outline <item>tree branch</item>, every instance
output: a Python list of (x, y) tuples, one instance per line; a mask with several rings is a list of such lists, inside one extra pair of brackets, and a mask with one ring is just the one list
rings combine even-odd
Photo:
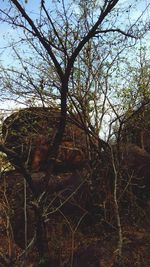
[(68, 55), (63, 43), (63, 42), (58, 33), (50, 16), (44, 4), (44, 0), (42, 3), (42, 7), (48, 19), (51, 24), (55, 34), (57, 37), (62, 47), (64, 53), (67, 57), (68, 59)]
[(5, 146), (6, 145), (0, 144), (0, 151), (4, 153), (9, 157), (11, 157), (13, 162), (16, 167), (20, 172), (26, 180), (34, 196), (36, 197), (37, 193), (36, 195), (36, 190), (35, 190), (32, 178), (26, 167), (24, 165), (22, 159), (17, 153), (10, 149)]
[(47, 51), (51, 58), (56, 68), (58, 74), (61, 80), (62, 80), (63, 76), (63, 72), (61, 67), (52, 50), (50, 46), (46, 41), (45, 38), (42, 37), (41, 34), (35, 25), (33, 21), (28, 15), (17, 0), (12, 0), (13, 3), (19, 11), (23, 17), (24, 18), (25, 18), (27, 22), (28, 22), (35, 34), (34, 34), (39, 40), (44, 47)]
[(115, 28), (117, 29), (110, 29), (102, 30), (98, 30), (94, 33), (96, 34), (94, 35), (102, 33), (115, 32), (122, 33), (120, 34), (127, 36), (125, 37), (137, 38), (137, 37), (133, 35), (128, 32), (122, 31), (124, 30), (119, 29)]
[(95, 36), (96, 31), (98, 27), (103, 21), (108, 14), (110, 13), (113, 8), (118, 2), (120, 0), (113, 0), (109, 2), (106, 8), (102, 10), (100, 15), (97, 21), (88, 33), (82, 40), (78, 45), (74, 51), (68, 62), (67, 69), (66, 67), (66, 72), (68, 75), (69, 76), (73, 66), (76, 59), (76, 58), (84, 46), (91, 38)]

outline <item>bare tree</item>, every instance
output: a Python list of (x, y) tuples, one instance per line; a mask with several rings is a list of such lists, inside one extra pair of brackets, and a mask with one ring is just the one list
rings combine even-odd
[[(19, 1), (10, 1), (10, 8), (9, 12), (1, 9), (2, 19), (16, 27), (23, 28), (26, 33), (30, 38), (38, 39), (39, 43), (47, 54), (53, 65), (59, 79), (59, 90), (61, 97), (61, 117), (57, 133), (49, 152), (54, 158), (57, 154), (58, 148), (62, 138), (65, 127), (67, 108), (67, 98), (70, 79), (73, 69), (73, 67), (79, 54), (85, 45), (88, 44), (91, 39), (96, 36), (97, 37), (106, 34), (115, 32), (121, 34), (126, 37), (135, 37), (133, 31), (132, 27), (125, 31), (116, 27), (117, 28), (109, 27), (108, 25), (104, 26), (106, 17), (112, 12), (115, 14), (117, 10), (115, 9), (119, 1), (105, 1), (100, 6), (95, 8), (99, 8), (99, 14), (97, 11), (97, 20), (91, 19), (90, 15), (92, 14), (89, 6), (81, 2), (79, 5), (81, 9), (81, 17), (80, 22), (76, 18), (75, 27), (78, 21), (78, 32), (73, 31), (73, 34), (70, 33), (72, 21), (74, 16), (69, 20), (71, 13), (68, 6), (67, 8), (62, 1), (62, 13), (64, 17), (65, 25), (65, 31), (60, 33), (61, 22), (56, 22), (56, 18), (53, 19), (45, 2), (41, 0), (40, 17), (35, 21), (27, 12), (24, 6), (19, 3)], [(45, 22), (49, 27), (45, 33)], [(25, 71), (23, 75), (29, 75)], [(42, 88), (38, 89), (42, 91)]]
[[(27, 101), (40, 99), (43, 106), (53, 103), (53, 99), (59, 102), (61, 111), (58, 128), (53, 143), (49, 145), (45, 183), (45, 189), (46, 189), (57, 158), (59, 148), (64, 134), (69, 106), (73, 105), (73, 111), (75, 110), (81, 118), (80, 122), (80, 127), (84, 127), (85, 131), (98, 137), (105, 112), (107, 112), (107, 103), (118, 119), (119, 116), (109, 98), (109, 91), (108, 80), (113, 78), (113, 69), (111, 68), (115, 59), (122, 51), (122, 42), (127, 47), (128, 39), (136, 40), (144, 34), (149, 26), (141, 23), (138, 29), (137, 25), (141, 16), (137, 20), (131, 24), (130, 19), (125, 28), (121, 24), (122, 14), (119, 0), (103, 1), (92, 1), (89, 5), (88, 1), (76, 1), (74, 5), (71, 1), (67, 4), (63, 1), (55, 1), (54, 5), (55, 9), (50, 7), (46, 1), (39, 1), (40, 5), (37, 18), (33, 13), (28, 11), (28, 4), (22, 4), (16, 0), (12, 0), (8, 2), (8, 9), (0, 9), (0, 20), (4, 23), (9, 23), (15, 29), (22, 29), (25, 36), (20, 39), (19, 43), (26, 43), (31, 47), (35, 54), (40, 59), (38, 65), (36, 61), (37, 57), (33, 60), (23, 60), (14, 43), (13, 50), (21, 65), (21, 70), (9, 68), (4, 72), (2, 77), (5, 82), (2, 86), (4, 95), (7, 89), (21, 99), (26, 95)], [(31, 174), (24, 165), (21, 158), (13, 151), (7, 148), (4, 143), (0, 143), (0, 151), (13, 158), (15, 164), (27, 182), (37, 202), (33, 204), (36, 216), (37, 242), (37, 247), (41, 257), (48, 254), (48, 245), (46, 241), (46, 234), (43, 216), (43, 194), (40, 198), (35, 189), (35, 185), (32, 179)], [(111, 50), (117, 45), (119, 44), (117, 53), (112, 56)], [(128, 5), (123, 12), (129, 11), (132, 6)], [(101, 146), (103, 145), (104, 141), (98, 138)], [(103, 97), (98, 101), (102, 93)], [(95, 115), (94, 124), (92, 120)], [(108, 50), (104, 54), (104, 49)], [(12, 74), (16, 77), (12, 79)], [(109, 45), (102, 46), (104, 43)], [(99, 113), (101, 116), (99, 120)]]

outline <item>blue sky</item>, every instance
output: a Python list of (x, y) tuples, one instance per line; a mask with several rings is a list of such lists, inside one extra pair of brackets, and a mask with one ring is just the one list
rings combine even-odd
[[(18, 29), (19, 30), (13, 29), (6, 23), (0, 23), (0, 41), (1, 39), (0, 46), (0, 62), (4, 65), (13, 65), (14, 61), (12, 57), (12, 53), (11, 48), (8, 47), (11, 40), (12, 39), (17, 41), (19, 37), (20, 34), (22, 34), (22, 30)], [(139, 0), (137, 2), (137, 8), (134, 9), (130, 15), (132, 20), (135, 21), (148, 4), (150, 0), (143, 0), (139, 1)], [(39, 11), (39, 5), (40, 1), (38, 0), (28, 0), (28, 4), (25, 4), (26, 9), (30, 11), (31, 12), (32, 11), (36, 13)], [(135, 3), (135, 0), (119, 0), (119, 5), (124, 7), (129, 5), (129, 3)], [(7, 7), (8, 1), (9, 0), (3, 0), (5, 1), (0, 0), (0, 8), (2, 9), (6, 7)], [(144, 13), (144, 17), (149, 19), (150, 21), (150, 5), (148, 10)], [(146, 35), (145, 42), (149, 46), (150, 44), (150, 33)], [(52, 3), (54, 1), (46, 0), (47, 1), (51, 3), (51, 5), (52, 9), (54, 6)], [(10, 104), (10, 102), (6, 103), (4, 104), (6, 105)], [(67, 3), (70, 1), (68, 0), (65, 2)], [(25, 2), (23, 0), (19, 2)]]
[[(2, 55), (1, 53), (0, 55), (0, 59), (1, 63), (3, 61), (4, 64), (12, 64), (11, 51), (8, 47), (7, 49), (5, 48), (9, 46), (9, 43), (11, 39), (12, 38), (17, 41), (18, 39), (19, 34), (23, 33), (22, 32), (21, 30), (12, 29), (7, 23), (0, 23), (0, 41), (1, 39), (0, 46), (0, 53), (3, 51)], [(133, 21), (137, 19), (137, 18), (145, 8), (148, 4), (148, 0), (140, 0), (142, 1), (137, 1), (137, 8), (134, 9), (130, 15), (130, 16)], [(27, 10), (37, 13), (39, 12), (39, 5), (40, 1), (38, 0), (28, 0), (28, 3), (23, 5), (25, 6)], [(135, 3), (135, 0), (120, 0), (119, 3), (119, 5), (124, 7), (129, 5), (129, 3)], [(2, 9), (8, 6), (8, 0), (3, 0), (5, 1), (0, 0), (0, 8)], [(149, 18), (150, 21), (150, 5), (149, 8), (144, 14), (144, 18)], [(54, 8), (54, 6), (53, 1), (49, 1), (47, 0), (47, 2), (50, 2), (50, 7), (53, 8)], [(147, 42), (150, 42), (150, 38), (149, 40), (150, 35), (147, 35)], [(23, 0), (19, 2), (21, 2), (25, 3), (25, 1)], [(67, 0), (66, 3), (70, 2)], [(34, 6), (33, 4), (34, 2)]]

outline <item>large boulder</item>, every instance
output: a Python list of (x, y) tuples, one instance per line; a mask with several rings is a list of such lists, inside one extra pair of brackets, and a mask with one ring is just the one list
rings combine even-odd
[[(19, 154), (22, 158), (25, 164), (33, 171), (41, 171), (43, 168), (48, 156), (48, 150), (51, 145), (53, 141), (58, 127), (60, 115), (60, 110), (57, 108), (51, 108), (33, 107), (20, 110), (7, 117), (4, 122), (2, 131), (5, 144), (8, 148), (12, 149)], [(66, 128), (62, 142), (59, 150), (59, 154), (57, 160), (56, 168), (62, 171), (63, 168), (70, 168), (75, 169), (79, 167), (83, 166), (86, 157), (88, 153), (87, 148), (87, 137), (84, 131), (75, 125), (74, 118), (68, 114)], [(10, 162), (13, 164), (12, 158), (9, 158)]]
[(127, 119), (122, 130), (121, 135), (122, 142), (127, 143), (131, 143), (136, 145), (144, 149), (148, 152), (150, 152), (150, 110), (149, 106), (144, 106), (146, 107), (139, 108), (139, 110), (133, 112)]
[(130, 184), (133, 192), (139, 199), (144, 200), (150, 200), (150, 154), (144, 149), (134, 144), (122, 144), (121, 149), (121, 164), (124, 178), (126, 181), (128, 176), (129, 180), (126, 183)]

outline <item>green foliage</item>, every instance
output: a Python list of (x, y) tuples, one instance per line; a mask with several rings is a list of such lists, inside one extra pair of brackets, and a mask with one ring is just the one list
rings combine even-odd
[(124, 111), (128, 113), (132, 111), (137, 109), (141, 104), (149, 102), (150, 96), (150, 60), (148, 60), (148, 51), (145, 49), (140, 48), (136, 55), (135, 56), (136, 61), (135, 59), (133, 62), (129, 59), (123, 60), (122, 65), (122, 69), (119, 70), (118, 74), (122, 75), (124, 79), (124, 82), (120, 81), (120, 84), (116, 85), (117, 89), (116, 88), (115, 96), (116, 100), (120, 103)]

